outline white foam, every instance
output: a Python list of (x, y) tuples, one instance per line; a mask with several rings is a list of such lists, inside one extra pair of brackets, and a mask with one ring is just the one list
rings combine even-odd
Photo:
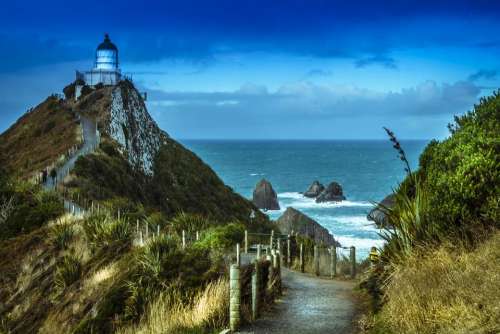
[(301, 199), (308, 200), (303, 195), (297, 192), (285, 192), (277, 194), (278, 198), (299, 199), (299, 200)]
[(280, 207), (293, 207), (297, 209), (320, 208), (352, 207), (371, 207), (374, 205), (372, 203), (365, 201), (353, 201), (345, 200), (338, 202), (328, 202), (316, 203), (315, 198), (308, 198), (297, 192), (284, 192), (278, 194), (278, 198), (287, 202), (285, 203), (280, 203)]
[(382, 247), (384, 244), (384, 240), (380, 239), (363, 238), (359, 238), (351, 235), (335, 235), (335, 239), (344, 247), (356, 246), (357, 249), (366, 251), (367, 250), (374, 246), (377, 247)]
[(251, 173), (248, 175), (253, 176), (262, 176), (266, 174), (264, 173)]

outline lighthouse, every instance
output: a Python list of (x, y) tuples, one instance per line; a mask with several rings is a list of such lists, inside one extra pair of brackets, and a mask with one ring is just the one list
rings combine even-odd
[(106, 85), (116, 85), (121, 79), (122, 75), (119, 66), (118, 49), (114, 43), (113, 44), (108, 34), (105, 34), (104, 39), (97, 47), (95, 57), (94, 67), (89, 71), (81, 72), (77, 71), (76, 76), (77, 81), (83, 81), (84, 84), (92, 87), (99, 84)]

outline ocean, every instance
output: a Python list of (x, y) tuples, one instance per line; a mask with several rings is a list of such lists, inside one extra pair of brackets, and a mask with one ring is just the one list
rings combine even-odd
[[(265, 212), (273, 219), (277, 219), (289, 205), (308, 215), (330, 231), (342, 246), (355, 246), (360, 259), (366, 257), (371, 247), (384, 245), (378, 234), (378, 229), (365, 217), (372, 208), (374, 202), (380, 201), (403, 180), (405, 175), (403, 163), (399, 159), (389, 140), (371, 141), (235, 141), (211, 140), (185, 140), (181, 142), (211, 166), (224, 182), (244, 197), (251, 199), (253, 190), (257, 182), (263, 178), (271, 182), (278, 195), (281, 210)], [(342, 185), (346, 200), (338, 203), (315, 203), (314, 199), (305, 198), (299, 193), (305, 191), (314, 180), (318, 180), (326, 186), (334, 180)], [(418, 158), (428, 141), (402, 141), (402, 145), (413, 169), (418, 165)]]

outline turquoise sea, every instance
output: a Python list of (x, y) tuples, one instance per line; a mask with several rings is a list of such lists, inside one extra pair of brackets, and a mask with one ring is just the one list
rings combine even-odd
[[(308, 215), (328, 229), (343, 246), (355, 245), (361, 258), (366, 255), (370, 247), (383, 245), (377, 229), (365, 216), (373, 206), (373, 202), (380, 201), (405, 177), (404, 167), (388, 140), (372, 141), (231, 141), (183, 140), (183, 144), (193, 151), (212, 167), (225, 183), (246, 198), (251, 198), (256, 183), (263, 178), (269, 180), (278, 194), (281, 210), (266, 212), (273, 219), (278, 218), (289, 205)], [(314, 180), (318, 180), (326, 186), (330, 181), (338, 181), (342, 186), (347, 200), (337, 203), (326, 203), (318, 204), (312, 199), (305, 198), (299, 193), (305, 191)], [(428, 141), (401, 141), (413, 169), (418, 164), (418, 157)]]

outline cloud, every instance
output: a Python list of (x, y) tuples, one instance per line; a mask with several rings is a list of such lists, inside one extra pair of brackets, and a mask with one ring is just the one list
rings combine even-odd
[(374, 55), (376, 56), (371, 56), (359, 59), (355, 62), (356, 67), (361, 68), (366, 67), (372, 65), (380, 65), (386, 68), (391, 69), (397, 69), (397, 67), (396, 62), (394, 58), (383, 55)]
[(382, 93), (356, 87), (343, 85), (335, 86), (318, 85), (310, 82), (298, 82), (285, 85), (271, 92), (263, 87), (249, 89), (250, 84), (231, 92), (165, 92), (157, 91), (150, 100), (151, 107), (159, 123), (165, 127), (167, 131), (174, 131), (174, 136), (204, 138), (372, 138), (384, 136), (379, 132), (381, 125), (394, 125), (406, 138), (429, 137), (443, 134), (447, 123), (452, 120), (452, 115), (463, 113), (471, 108), (477, 99), (481, 89), (469, 81), (463, 81), (445, 84), (439, 84), (433, 81), (426, 81), (414, 87), (410, 87), (397, 92)]
[(482, 69), (470, 75), (468, 78), (469, 81), (477, 81), (481, 79), (489, 80), (496, 79), (499, 73), (499, 71), (497, 70), (488, 70)]

